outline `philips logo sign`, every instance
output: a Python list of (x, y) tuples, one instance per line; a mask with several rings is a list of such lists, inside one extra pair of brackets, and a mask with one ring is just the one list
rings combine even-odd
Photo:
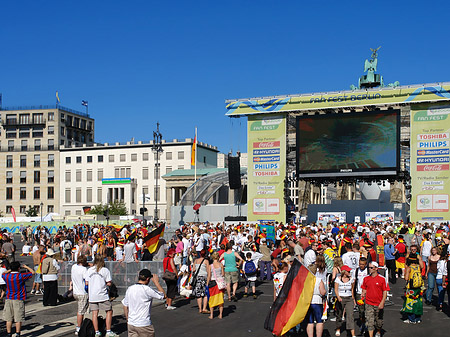
[(418, 142), (418, 148), (438, 148), (449, 147), (449, 141), (445, 140), (441, 141), (423, 142)]
[(257, 170), (270, 170), (279, 169), (279, 164), (277, 163), (268, 163), (264, 164), (254, 164), (254, 169)]

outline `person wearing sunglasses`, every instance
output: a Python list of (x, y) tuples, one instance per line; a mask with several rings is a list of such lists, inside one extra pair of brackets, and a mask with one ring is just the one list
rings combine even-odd
[(385, 278), (378, 274), (378, 263), (373, 261), (369, 263), (369, 276), (365, 277), (363, 281), (361, 298), (364, 302), (365, 306), (365, 312), (366, 324), (370, 337), (373, 337), (375, 329), (376, 329), (375, 337), (380, 337), (383, 324), (384, 307), (388, 291), (390, 290)]

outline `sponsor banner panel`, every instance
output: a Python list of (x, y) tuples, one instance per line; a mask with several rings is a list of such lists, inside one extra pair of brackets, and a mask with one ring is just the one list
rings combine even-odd
[(448, 220), (450, 185), (450, 106), (442, 103), (440, 104), (428, 104), (412, 105), (411, 110), (411, 182), (412, 188), (411, 211), (411, 221), (430, 221), (430, 219)]
[(248, 209), (247, 220), (263, 223), (270, 221), (285, 221), (284, 185), (284, 181), (286, 173), (286, 122), (285, 115), (273, 115), (269, 116), (249, 116), (248, 121), (248, 152), (249, 156), (248, 179)]
[(318, 211), (317, 216), (318, 221), (323, 221), (327, 223), (330, 222), (336, 223), (334, 222), (339, 222), (341, 223), (346, 222), (346, 212), (319, 212)]
[(371, 222), (369, 221), (376, 222), (385, 222), (387, 221), (394, 222), (394, 212), (365, 212), (365, 222)]

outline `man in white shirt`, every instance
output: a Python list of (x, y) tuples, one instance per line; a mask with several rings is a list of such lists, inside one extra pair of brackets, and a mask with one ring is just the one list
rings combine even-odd
[(311, 249), (310, 249), (305, 253), (303, 262), (306, 267), (308, 267), (316, 262), (316, 252), (318, 247), (318, 243), (317, 242), (313, 242), (311, 245)]
[(360, 256), (359, 252), (354, 251), (358, 248), (359, 248), (358, 243), (353, 244), (353, 251), (351, 243), (347, 243), (345, 246), (347, 252), (342, 255), (342, 260), (344, 265), (346, 265), (351, 268), (352, 272), (353, 271), (359, 266), (359, 260)]
[[(138, 337), (142, 336), (155, 337), (155, 332), (151, 320), (151, 309), (153, 297), (162, 301), (165, 297), (165, 293), (159, 282), (158, 275), (153, 275), (148, 269), (144, 269), (139, 272), (138, 283), (129, 287), (122, 302), (124, 310), (124, 313), (128, 323), (128, 337)], [(148, 286), (150, 279), (152, 280), (158, 290), (157, 292)]]
[(73, 297), (77, 300), (78, 305), (77, 316), (77, 323), (75, 335), (78, 335), (79, 330), (85, 314), (88, 308), (88, 295), (85, 289), (85, 281), (84, 276), (87, 271), (87, 260), (86, 256), (82, 255), (78, 257), (77, 264), (74, 264), (71, 269), (71, 278), (73, 289)]
[(124, 252), (123, 261), (127, 263), (133, 262), (137, 262), (136, 254), (137, 252), (135, 245), (134, 240), (133, 241), (129, 241), (125, 244), (124, 248)]
[(187, 239), (187, 235), (185, 234), (183, 234), (182, 243), (183, 241), (183, 265), (187, 264), (187, 258), (191, 247), (191, 243), (190, 240)]

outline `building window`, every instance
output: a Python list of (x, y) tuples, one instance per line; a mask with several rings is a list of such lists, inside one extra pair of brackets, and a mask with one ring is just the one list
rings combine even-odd
[(26, 187), (20, 187), (20, 198), (21, 200), (25, 200), (26, 198)]
[(54, 121), (54, 112), (49, 112), (48, 115), (48, 120), (50, 121)]
[(126, 172), (125, 176), (126, 178), (130, 178), (131, 176), (131, 168), (126, 168)]
[(109, 162), (114, 162), (114, 155), (109, 155), (109, 160), (108, 158)]
[(120, 168), (115, 168), (114, 174), (114, 178), (120, 178)]
[(54, 154), (49, 154), (48, 157), (48, 167), (54, 167)]
[(41, 149), (41, 141), (40, 139), (36, 139), (34, 142), (34, 150), (36, 151), (40, 151)]
[(147, 153), (143, 153), (142, 156), (142, 160), (144, 161), (148, 161), (149, 159), (149, 154)]
[(81, 170), (76, 170), (76, 182), (81, 182)]
[(13, 191), (12, 187), (7, 187), (6, 190), (6, 198), (7, 200), (11, 200), (13, 197)]
[(13, 183), (13, 172), (11, 171), (7, 171), (6, 174), (6, 183), (9, 184)]
[(19, 117), (19, 124), (24, 125), (30, 124), (30, 114), (20, 114)]
[(34, 167), (40, 167), (40, 155), (34, 155)]
[(71, 172), (72, 171), (69, 170), (65, 171), (65, 182), (71, 182)]
[(26, 155), (21, 155), (20, 158), (20, 167), (25, 167), (27, 166)]
[(131, 161), (135, 161), (133, 162), (137, 161), (137, 154), (131, 154)]
[(97, 174), (97, 181), (102, 181), (103, 177), (103, 169), (98, 169)]
[(16, 138), (16, 134), (17, 134), (15, 129), (13, 130), (8, 130), (7, 128), (6, 133), (6, 138)]
[(166, 174), (170, 173), (171, 171), (172, 173), (172, 167), (168, 166), (166, 168)]
[(76, 159), (76, 163), (78, 163), (78, 164), (82, 162), (82, 157), (81, 156), (77, 156)]
[(87, 156), (87, 161), (88, 163), (92, 163), (93, 159), (92, 160), (92, 156)]
[(26, 183), (26, 171), (20, 171), (20, 183)]
[(172, 160), (172, 152), (166, 152), (166, 160)]
[(124, 154), (120, 154), (120, 162), (125, 162), (126, 158), (126, 155)]
[(98, 160), (99, 164), (101, 162), (103, 162), (104, 158), (103, 160), (103, 155), (98, 155)]
[(12, 168), (13, 166), (13, 156), (11, 155), (7, 155), (6, 166), (8, 168)]
[(53, 213), (54, 211), (54, 206), (52, 205), (48, 205), (47, 208), (47, 213)]
[(81, 188), (77, 188), (76, 191), (76, 203), (81, 203)]
[(184, 158), (184, 153), (185, 152), (182, 151), (178, 152), (178, 158), (179, 160), (183, 160)]
[(97, 201), (98, 203), (102, 203), (102, 188), (97, 188)]
[(159, 185), (157, 188), (155, 185), (154, 192), (154, 198), (156, 201), (160, 201), (160, 189)]
[(64, 136), (65, 134), (65, 129), (66, 128), (62, 127), (60, 129), (61, 136)]
[(65, 192), (65, 203), (70, 203), (71, 201), (71, 191), (70, 189), (66, 189)]
[(12, 212), (12, 206), (8, 205), (7, 207), (6, 205), (6, 212), (7, 214), (11, 214)]
[(148, 179), (148, 175), (149, 171), (148, 168), (143, 168), (142, 171), (142, 178), (143, 180), (147, 180)]
[(20, 128), (19, 131), (19, 138), (29, 138), (30, 136), (30, 129), (28, 128)]
[(10, 152), (14, 151), (14, 140), (8, 140), (8, 152)]
[(52, 186), (48, 186), (47, 191), (47, 198), (50, 199), (54, 199), (54, 187)]
[(48, 126), (47, 130), (48, 134), (49, 135), (53, 135), (54, 133), (54, 126)]
[(27, 151), (28, 149), (28, 145), (27, 140), (21, 140), (21, 151)]
[(91, 201), (92, 203), (92, 189), (90, 188), (89, 187), (86, 191), (86, 202), (90, 203)]
[(26, 212), (26, 206), (22, 205), (20, 207), (20, 213), (23, 214)]
[(54, 150), (54, 139), (48, 139), (48, 150)]
[(91, 182), (92, 180), (92, 170), (87, 170), (86, 175), (86, 181)]
[(41, 127), (34, 127), (32, 131), (32, 137), (35, 138), (39, 138), (43, 137), (43, 128)]
[(34, 198), (35, 200), (40, 199), (40, 187), (34, 187)]
[(48, 171), (48, 183), (54, 183), (54, 171), (52, 170), (50, 171)]
[(71, 157), (66, 157), (66, 164), (71, 164)]
[(34, 171), (34, 183), (40, 183), (40, 171)]
[(33, 113), (33, 123), (36, 124), (43, 124), (44, 122), (43, 113)]

